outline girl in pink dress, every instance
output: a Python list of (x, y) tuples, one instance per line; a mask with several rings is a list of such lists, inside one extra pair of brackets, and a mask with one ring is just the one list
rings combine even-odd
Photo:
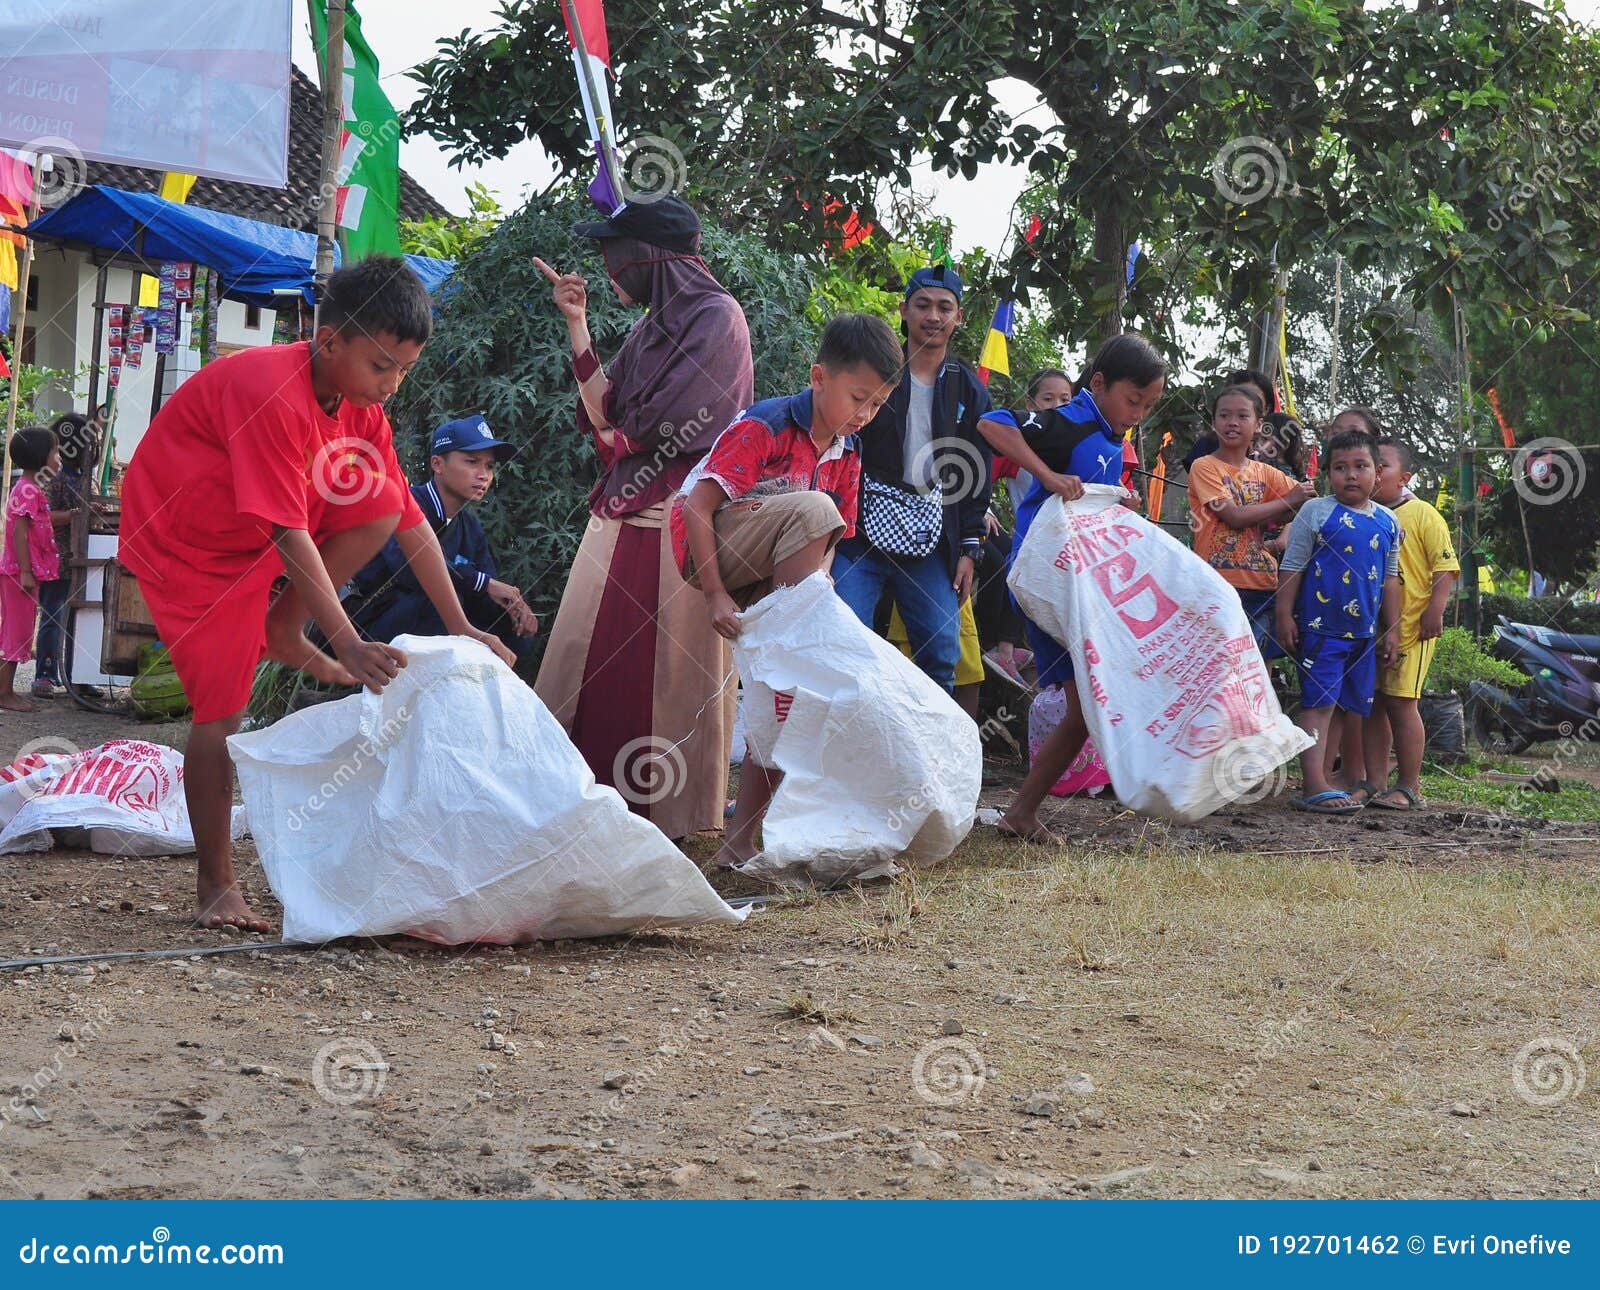
[(0, 709), (25, 712), (36, 711), (38, 706), (15, 691), (17, 665), (32, 658), (40, 583), (59, 577), (59, 557), (44, 486), (61, 465), (54, 434), (45, 428), (28, 428), (15, 433), (11, 443), (11, 458), (22, 474), (8, 494), (4, 516), (4, 534), (0, 541)]

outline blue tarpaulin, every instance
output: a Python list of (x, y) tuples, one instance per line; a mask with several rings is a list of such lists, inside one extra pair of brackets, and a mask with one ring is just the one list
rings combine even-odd
[[(313, 302), (313, 272), (317, 239), (313, 234), (197, 207), (169, 202), (152, 193), (135, 193), (104, 186), (91, 186), (29, 224), (27, 234), (34, 238), (71, 243), (141, 256), (149, 264), (187, 261), (209, 267), (221, 276), (223, 297), (274, 309), (279, 292), (299, 290), (308, 304)], [(436, 292), (454, 269), (453, 262), (418, 256), (405, 257), (430, 291)]]

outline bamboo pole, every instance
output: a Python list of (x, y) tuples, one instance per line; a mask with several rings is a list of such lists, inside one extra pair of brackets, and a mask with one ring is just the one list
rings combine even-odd
[(1338, 387), (1342, 292), (1342, 255), (1336, 254), (1335, 261), (1331, 353), (1328, 400), (1330, 421), (1338, 412)]
[(1470, 404), (1471, 392), (1470, 359), (1465, 318), (1459, 297), (1452, 291), (1452, 305), (1456, 362), (1458, 366), (1456, 392), (1461, 451), (1460, 495), (1457, 504), (1461, 531), (1458, 542), (1458, 551), (1464, 562), (1462, 584), (1466, 626), (1475, 636), (1480, 629), (1481, 591), (1477, 569), (1478, 503)]
[[(337, 224), (337, 176), (344, 116), (343, 100), (345, 0), (326, 0), (327, 40), (320, 66), (323, 98), (322, 151), (318, 214), (318, 242), (315, 265), (315, 310), (319, 315), (327, 279), (333, 272)], [(308, 5), (314, 9), (318, 0), (308, 0)], [(313, 331), (319, 321), (314, 314)]]
[(89, 414), (92, 419), (99, 404), (101, 365), (103, 346), (104, 316), (107, 305), (108, 268), (104, 263), (97, 267), (95, 295), (92, 314), (92, 328), (88, 400)]

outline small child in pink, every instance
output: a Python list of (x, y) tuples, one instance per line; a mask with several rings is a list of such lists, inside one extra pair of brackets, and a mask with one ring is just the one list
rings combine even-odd
[(61, 467), (55, 436), (45, 428), (27, 428), (16, 433), (11, 442), (11, 460), (22, 472), (9, 494), (5, 508), (3, 537), (0, 541), (0, 709), (25, 712), (37, 711), (37, 705), (16, 692), (14, 680), (18, 664), (32, 659), (40, 582), (58, 578), (60, 562), (47, 497), (38, 477), (48, 478)]

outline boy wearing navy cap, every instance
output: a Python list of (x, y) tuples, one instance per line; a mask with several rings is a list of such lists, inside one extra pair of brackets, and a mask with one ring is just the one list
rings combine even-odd
[[(436, 534), (464, 610), (473, 626), (497, 634), (520, 658), (528, 651), (538, 623), (518, 588), (498, 579), (495, 560), (481, 523), (467, 508), (484, 496), (494, 480), (496, 465), (513, 454), (513, 445), (495, 436), (482, 414), (445, 422), (433, 434), (430, 453), (431, 480), (411, 490), (427, 522)], [(412, 574), (393, 538), (352, 580), (358, 603), (350, 617), (372, 639), (389, 642), (401, 634), (446, 635), (442, 621)]]

